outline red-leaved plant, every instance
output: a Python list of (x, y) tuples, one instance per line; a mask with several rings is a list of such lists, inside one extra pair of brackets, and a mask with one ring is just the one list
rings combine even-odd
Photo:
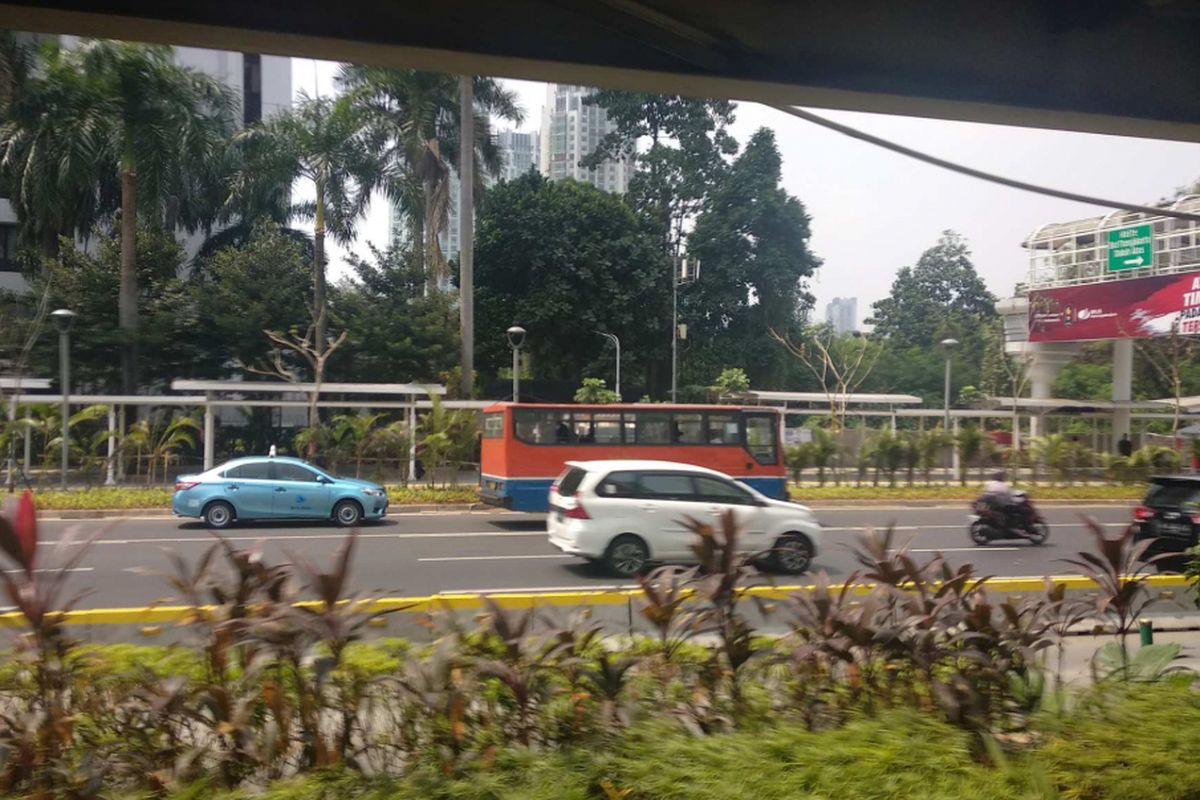
[[(32, 494), (28, 491), (8, 502), (0, 518), (0, 549), (15, 568), (0, 571), (0, 582), (9, 601), (23, 619), (25, 629), (16, 641), (16, 656), (27, 666), (33, 678), (34, 692), (24, 706), (6, 707), (0, 715), (0, 750), (4, 751), (0, 767), (0, 792), (29, 788), (37, 798), (55, 795), (65, 781), (74, 784), (80, 781), (74, 770), (62, 771), (62, 756), (74, 740), (73, 721), (64, 701), (69, 684), (70, 656), (75, 644), (65, 635), (65, 613), (73, 608), (80, 596), (67, 597), (67, 580), (102, 530), (79, 542), (69, 530), (56, 545), (50, 563), (62, 566), (39, 569), (37, 514)], [(81, 779), (85, 784), (98, 785), (98, 776), (90, 775)]]

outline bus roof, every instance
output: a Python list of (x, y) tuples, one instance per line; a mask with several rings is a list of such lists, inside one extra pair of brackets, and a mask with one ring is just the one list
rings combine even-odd
[(623, 403), (601, 404), (575, 403), (513, 403), (509, 401), (501, 401), (483, 408), (485, 413), (501, 411), (508, 408), (559, 410), (574, 410), (578, 409), (612, 411), (636, 410), (649, 411), (669, 411), (673, 410), (714, 411), (751, 410), (779, 413), (780, 409), (768, 406), (667, 403)]

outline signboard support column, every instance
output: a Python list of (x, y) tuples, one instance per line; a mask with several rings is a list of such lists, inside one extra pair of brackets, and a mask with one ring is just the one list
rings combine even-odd
[[(1131, 391), (1133, 364), (1134, 342), (1129, 337), (1113, 341), (1113, 371), (1112, 400), (1116, 403), (1128, 403), (1131, 399)], [(1113, 449), (1124, 434), (1130, 434), (1130, 408), (1119, 408), (1114, 410), (1112, 419)]]

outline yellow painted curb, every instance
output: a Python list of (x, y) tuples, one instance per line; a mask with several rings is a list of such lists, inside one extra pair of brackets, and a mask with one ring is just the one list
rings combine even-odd
[[(591, 590), (484, 594), (470, 593), (452, 593), (418, 597), (393, 597), (359, 601), (359, 610), (367, 612), (391, 612), (424, 613), (442, 610), (477, 610), (485, 607), (485, 598), (506, 609), (562, 606), (623, 605), (641, 596), (640, 589), (624, 590)], [(65, 612), (65, 623), (72, 625), (100, 625), (176, 623), (214, 612), (216, 607), (164, 606), (137, 608), (100, 608)], [(990, 591), (998, 593), (1041, 591), (1045, 586), (1046, 577), (1008, 577), (988, 579), (986, 586)], [(814, 589), (814, 585), (800, 585), (747, 587), (744, 596), (772, 600), (784, 599), (793, 594)], [(1185, 588), (1190, 585), (1186, 577), (1178, 575), (1155, 575), (1144, 578), (1149, 589)], [(1096, 585), (1088, 579), (1080, 576), (1056, 576), (1049, 579), (1070, 589), (1088, 589)], [(0, 613), (0, 627), (20, 626), (25, 621), (19, 612)], [(854, 586), (853, 593), (859, 595), (869, 593), (870, 585)], [(316, 601), (297, 603), (298, 607), (316, 607)], [(842, 584), (829, 587), (834, 592), (842, 591)]]

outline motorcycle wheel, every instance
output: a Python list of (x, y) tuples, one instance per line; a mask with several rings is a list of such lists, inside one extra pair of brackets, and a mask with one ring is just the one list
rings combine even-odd
[(971, 523), (969, 530), (970, 537), (973, 543), (978, 546), (985, 546), (990, 542), (990, 538), (987, 533), (986, 525), (980, 520), (976, 520)]
[(1035, 522), (1028, 529), (1026, 536), (1031, 543), (1035, 545), (1042, 545), (1048, 540), (1050, 533), (1049, 529), (1046, 523), (1042, 522)]

